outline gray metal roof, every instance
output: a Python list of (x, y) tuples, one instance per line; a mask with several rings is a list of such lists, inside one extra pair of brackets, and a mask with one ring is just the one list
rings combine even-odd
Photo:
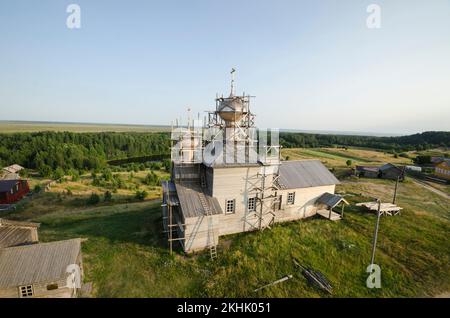
[(318, 160), (299, 160), (297, 161), (283, 161), (280, 166), (278, 183), (281, 189), (288, 189), (303, 188), (319, 186), (340, 184), (339, 180)]
[(212, 214), (222, 214), (222, 210), (217, 199), (208, 195), (204, 194), (197, 182), (183, 182), (183, 184), (175, 183), (176, 188), (178, 197), (180, 204), (181, 210), (185, 218), (203, 216), (207, 214), (203, 206), (201, 201), (200, 196), (204, 196), (208, 208), (211, 209)]
[(50, 282), (67, 277), (68, 273), (66, 273), (67, 265), (76, 264), (77, 258), (80, 253), (81, 239), (72, 239), (69, 240), (6, 248), (0, 248), (0, 288), (5, 288), (26, 285), (43, 282)]
[(346, 203), (347, 204), (349, 203), (341, 196), (334, 194), (333, 194), (326, 192), (317, 199), (316, 203), (323, 204), (329, 207), (330, 208), (332, 208), (339, 204), (341, 201)]

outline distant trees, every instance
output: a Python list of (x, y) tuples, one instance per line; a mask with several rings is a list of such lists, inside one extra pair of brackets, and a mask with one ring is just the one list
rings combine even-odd
[(69, 171), (97, 171), (107, 167), (107, 160), (132, 157), (156, 155), (169, 153), (169, 133), (116, 133), (112, 132), (92, 133), (50, 132), (40, 132), (36, 133), (26, 133), (0, 134), (0, 161), (4, 166), (16, 163), (30, 169), (35, 169), (44, 177), (58, 177), (62, 175), (73, 175)]
[(344, 146), (365, 147), (385, 150), (392, 153), (396, 152), (416, 150), (424, 150), (439, 147), (450, 147), (450, 132), (443, 132), (426, 132), (407, 136), (393, 137), (356, 136), (346, 135), (335, 135), (296, 133), (292, 133), (284, 132), (280, 133), (280, 143), (283, 147), (290, 148), (296, 148), (301, 147), (305, 148), (314, 147), (332, 147), (337, 145)]
[[(167, 156), (170, 152), (170, 146), (169, 133), (136, 133), (128, 132), (118, 133), (112, 132), (90, 133), (55, 132), (0, 134), (0, 164), (4, 166), (16, 163), (28, 169), (36, 169), (43, 177), (61, 177), (65, 175), (71, 176), (72, 180), (76, 181), (80, 174), (90, 171), (103, 174), (103, 179), (109, 182), (115, 182), (110, 175), (113, 171), (104, 171), (110, 162), (110, 169), (122, 168), (137, 172), (149, 168), (155, 171), (162, 169), (169, 172), (171, 164)], [(328, 135), (281, 132), (280, 137), (280, 144), (285, 148), (302, 147), (345, 147), (349, 146), (366, 147), (384, 150), (393, 154), (413, 150), (421, 150), (439, 147), (450, 147), (450, 132), (426, 132), (409, 136), (393, 137), (376, 137), (341, 135)]]

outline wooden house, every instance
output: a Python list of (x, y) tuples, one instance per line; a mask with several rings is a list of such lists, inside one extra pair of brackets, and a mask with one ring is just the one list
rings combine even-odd
[(13, 221), (4, 219), (0, 219), (0, 248), (10, 247), (38, 243), (38, 229), (40, 225), (39, 223), (23, 222)]
[(24, 197), (30, 191), (29, 186), (27, 180), (19, 179), (13, 180), (0, 180), (0, 204), (12, 204), (18, 201)]
[(72, 239), (70, 240), (2, 248), (0, 248), (0, 298), (65, 298), (76, 297), (80, 286), (77, 282), (81, 283), (83, 275), (81, 249), (80, 250), (81, 239)]
[(404, 180), (404, 173), (403, 169), (396, 166), (390, 163), (388, 163), (380, 167), (372, 166), (356, 166), (355, 170), (355, 174), (359, 177), (374, 178), (388, 179), (397, 180), (398, 177), (400, 180)]
[(435, 166), (435, 175), (440, 178), (447, 180), (450, 180), (450, 160), (443, 160)]

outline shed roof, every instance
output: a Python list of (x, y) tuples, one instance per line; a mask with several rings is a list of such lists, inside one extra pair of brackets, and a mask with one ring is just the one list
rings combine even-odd
[(391, 169), (395, 169), (400, 171), (402, 170), (398, 167), (390, 163), (386, 163), (388, 164), (383, 165), (380, 167), (379, 168), (380, 171), (385, 171)]
[(300, 160), (296, 161), (283, 161), (280, 166), (278, 183), (281, 189), (286, 189), (303, 188), (328, 185), (334, 185), (340, 183), (338, 179), (318, 160)]
[(205, 200), (204, 201), (209, 209), (210, 209), (213, 215), (222, 213), (222, 210), (218, 201), (217, 198), (204, 194), (200, 186), (195, 182), (184, 182), (183, 184), (175, 183), (176, 188), (178, 197), (182, 212), (185, 218), (203, 216), (207, 214), (201, 200), (201, 196), (204, 196)]
[(15, 246), (34, 243), (32, 232), (33, 230), (30, 228), (19, 227), (7, 226), (2, 226), (0, 229), (0, 248)]
[(64, 278), (68, 275), (66, 272), (68, 265), (75, 264), (80, 253), (81, 240), (79, 238), (69, 240), (23, 246), (4, 248), (0, 248), (0, 288), (5, 288), (25, 285), (43, 282), (49, 282)]
[(0, 219), (0, 248), (29, 244), (37, 242), (33, 234), (35, 228), (39, 227), (40, 223), (23, 222), (13, 221), (2, 219)]
[(7, 167), (6, 167), (2, 169), (10, 173), (16, 173), (24, 169), (23, 167), (17, 164), (12, 164), (14, 165), (11, 165)]
[(356, 168), (357, 171), (364, 171), (377, 172), (379, 171), (379, 167), (373, 166), (361, 166), (357, 165)]
[(327, 207), (332, 208), (339, 204), (340, 202), (344, 202), (345, 204), (349, 204), (348, 203), (343, 197), (339, 195), (333, 194), (327, 192), (323, 194), (317, 199), (316, 203), (325, 204)]
[(0, 226), (7, 226), (26, 227), (33, 227), (38, 228), (40, 225), (40, 223), (30, 222), (19, 221), (9, 220), (2, 218), (0, 218)]
[(7, 192), (11, 190), (20, 180), (0, 180), (0, 192)]

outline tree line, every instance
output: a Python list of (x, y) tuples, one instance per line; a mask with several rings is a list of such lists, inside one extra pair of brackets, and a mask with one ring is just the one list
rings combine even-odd
[(107, 160), (144, 156), (167, 154), (170, 144), (169, 133), (138, 133), (128, 132), (120, 133), (112, 132), (90, 133), (56, 132), (40, 132), (36, 133), (26, 133), (0, 134), (0, 167), (16, 163), (30, 169), (34, 169), (44, 176), (51, 176), (55, 171), (67, 173), (72, 170), (81, 171), (99, 170), (107, 166)]
[[(108, 132), (92, 133), (52, 132), (38, 132), (36, 133), (24, 133), (0, 134), (0, 167), (16, 163), (30, 169), (35, 169), (43, 176), (48, 176), (68, 174), (75, 175), (85, 171), (99, 171), (111, 164), (129, 164), (133, 162), (142, 163), (151, 160), (161, 160), (169, 156), (170, 138), (169, 133)], [(407, 136), (393, 137), (380, 137), (337, 135), (330, 135), (281, 132), (280, 137), (280, 144), (284, 147), (291, 148), (330, 147), (341, 146), (366, 147), (395, 152), (415, 150), (424, 150), (439, 147), (450, 147), (450, 132), (426, 132)]]
[(441, 147), (450, 148), (450, 132), (439, 131), (437, 132), (425, 132), (406, 136), (392, 137), (359, 136), (345, 135), (332, 135), (282, 132), (280, 135), (280, 143), (283, 147), (290, 148), (296, 148), (300, 147), (304, 148), (345, 146), (362, 147), (378, 149), (386, 151), (397, 152), (417, 150), (424, 150)]

